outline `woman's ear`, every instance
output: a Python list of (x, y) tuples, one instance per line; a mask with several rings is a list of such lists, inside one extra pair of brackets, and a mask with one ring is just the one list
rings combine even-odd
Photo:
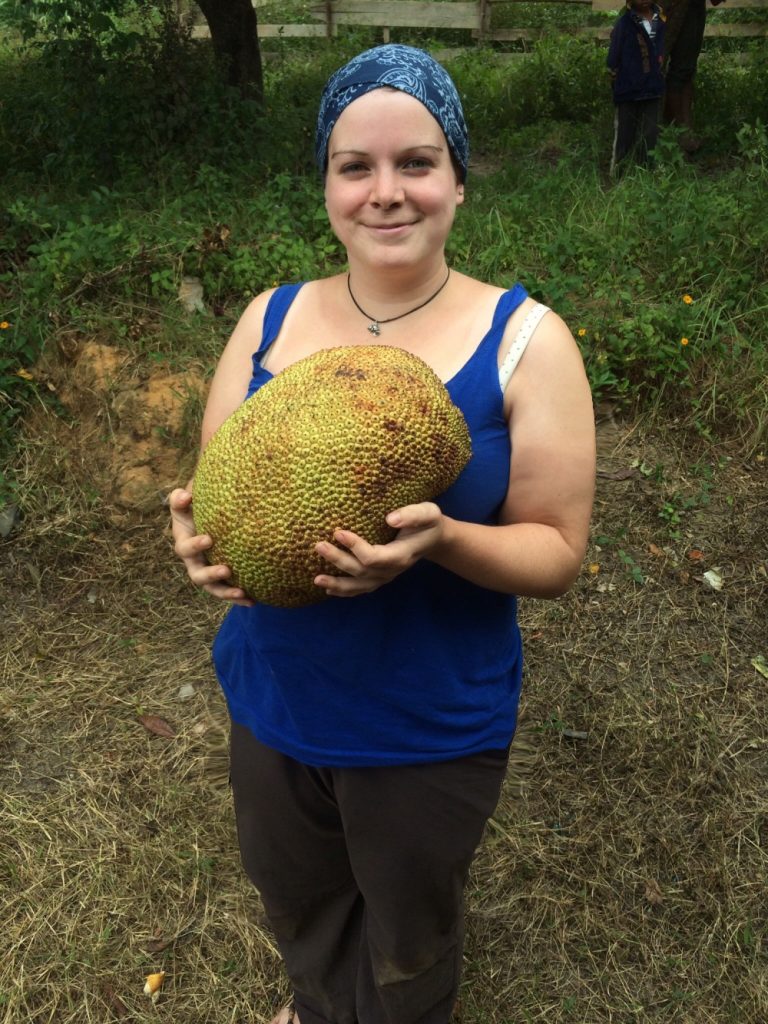
[(457, 204), (462, 204), (464, 200), (465, 190), (465, 186), (460, 182), (457, 186), (456, 197), (457, 195)]

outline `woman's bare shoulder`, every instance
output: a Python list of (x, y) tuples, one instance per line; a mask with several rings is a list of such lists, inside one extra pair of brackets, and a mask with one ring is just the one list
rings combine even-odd
[(530, 405), (542, 409), (550, 405), (568, 409), (572, 401), (590, 394), (582, 355), (569, 327), (556, 312), (549, 310), (542, 317), (533, 331), (505, 390), (505, 405), (508, 415), (515, 409), (518, 416)]
[(260, 343), (264, 318), (269, 302), (277, 289), (271, 288), (261, 293), (252, 299), (241, 314), (229, 340), (228, 347), (234, 343), (238, 347), (249, 340), (256, 342), (254, 352)]

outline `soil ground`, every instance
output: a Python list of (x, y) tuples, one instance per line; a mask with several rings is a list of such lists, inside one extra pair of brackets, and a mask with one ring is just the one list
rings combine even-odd
[[(599, 476), (591, 542), (583, 572), (570, 593), (559, 601), (522, 601), (521, 620), (527, 654), (523, 721), (504, 793), (473, 868), (467, 900), (466, 969), (455, 1021), (468, 1024), (684, 1022), (688, 1024), (758, 1024), (768, 1019), (766, 900), (768, 865), (768, 600), (766, 458), (733, 442), (705, 441), (673, 420), (623, 421), (608, 409), (599, 422)], [(223, 710), (208, 653), (222, 609), (190, 587), (172, 553), (162, 496), (188, 472), (202, 378), (192, 370), (179, 374), (80, 339), (39, 369), (61, 405), (36, 411), (25, 426), (19, 465), (22, 514), (0, 555), (2, 682), (0, 693), (0, 888), (0, 923), (6, 952), (0, 965), (0, 1023), (83, 1024), (111, 1021), (249, 1024), (267, 1021), (285, 999), (288, 986), (258, 901), (239, 868), (225, 768)], [(146, 974), (167, 972), (156, 1005), (142, 992)]]

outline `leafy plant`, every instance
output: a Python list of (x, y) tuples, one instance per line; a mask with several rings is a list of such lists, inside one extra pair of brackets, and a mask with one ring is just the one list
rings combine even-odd
[[(7, 149), (0, 201), (0, 314), (11, 326), (2, 332), (0, 419), (4, 437), (36, 387), (18, 371), (31, 369), (52, 331), (103, 331), (123, 344), (142, 345), (172, 359), (191, 348), (215, 353), (248, 299), (277, 283), (338, 271), (345, 257), (328, 225), (311, 147), (317, 99), (324, 80), (362, 41), (352, 33), (329, 42), (322, 50), (293, 49), (266, 69), (267, 101), (263, 113), (222, 87), (207, 51), (165, 31), (162, 18), (119, 53), (106, 23), (85, 24), (80, 35), (99, 37), (84, 55), (97, 78), (71, 74), (75, 64), (56, 53), (6, 49), (0, 62), (0, 128), (15, 144)], [(768, 305), (768, 228), (763, 209), (768, 180), (765, 119), (758, 113), (733, 135), (731, 155), (710, 174), (684, 162), (672, 133), (661, 141), (654, 174), (632, 170), (616, 185), (605, 184), (612, 107), (594, 83), (602, 81), (602, 53), (582, 39), (547, 39), (519, 60), (502, 62), (491, 49), (468, 51), (450, 62), (471, 126), (473, 153), (467, 196), (448, 244), (454, 267), (503, 286), (518, 280), (567, 320), (581, 347), (594, 394), (627, 405), (674, 404), (702, 434), (742, 421), (754, 446), (768, 429), (764, 312)], [(725, 104), (747, 110), (746, 94), (761, 96), (762, 58), (737, 66), (717, 56), (700, 86), (704, 106), (715, 81)], [(121, 2), (104, 8), (117, 39), (129, 34), (151, 9)], [(183, 314), (176, 298), (184, 276), (201, 284), (205, 313)], [(35, 4), (36, 16), (62, 17), (63, 7)]]

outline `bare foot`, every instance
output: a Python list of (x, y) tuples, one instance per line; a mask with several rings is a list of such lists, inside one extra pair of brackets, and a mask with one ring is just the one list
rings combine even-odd
[(291, 1004), (283, 1008), (277, 1016), (273, 1018), (271, 1024), (300, 1024), (299, 1016)]

